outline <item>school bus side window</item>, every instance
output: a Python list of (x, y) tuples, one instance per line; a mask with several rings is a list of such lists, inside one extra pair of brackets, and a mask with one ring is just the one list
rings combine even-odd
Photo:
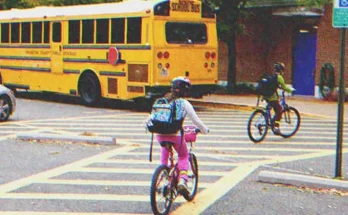
[(125, 19), (123, 18), (113, 18), (115, 19), (111, 19), (111, 43), (124, 43), (125, 41), (125, 34), (124, 36), (125, 30)]
[(50, 38), (49, 34), (50, 36), (50, 22), (46, 21), (45, 23), (44, 21), (44, 33), (43, 31), (44, 35), (43, 34), (44, 38), (44, 43), (48, 43), (50, 42), (49, 38)]
[(19, 43), (19, 23), (11, 23), (11, 43)]
[(80, 20), (71, 20), (73, 21), (69, 21), (69, 44), (79, 44), (80, 42)]
[(141, 21), (142, 21), (140, 17), (139, 19), (138, 17), (136, 18), (128, 18), (127, 21), (127, 43), (141, 43), (141, 26), (142, 28)]
[(61, 23), (53, 23), (53, 27), (52, 31), (53, 29), (52, 41), (55, 42), (61, 42)]
[(82, 43), (94, 43), (94, 20), (83, 20), (82, 23)]
[(1, 32), (1, 43), (9, 43), (9, 23), (2, 23), (1, 26), (2, 31)]
[(97, 19), (96, 22), (96, 43), (100, 44), (101, 43), (109, 43), (109, 19)]
[(33, 41), (31, 42), (36, 43), (41, 43), (42, 41), (42, 22), (33, 22), (32, 25), (32, 35)]
[(21, 24), (21, 43), (30, 43), (31, 41), (31, 31), (30, 24), (32, 23), (26, 22), (22, 23)]

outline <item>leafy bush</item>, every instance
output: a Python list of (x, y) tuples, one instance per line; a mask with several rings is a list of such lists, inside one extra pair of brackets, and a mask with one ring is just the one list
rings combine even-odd
[(222, 86), (218, 86), (212, 93), (214, 94), (225, 95), (246, 94), (254, 94), (255, 92), (255, 87), (252, 83), (246, 82), (240, 82), (235, 85)]

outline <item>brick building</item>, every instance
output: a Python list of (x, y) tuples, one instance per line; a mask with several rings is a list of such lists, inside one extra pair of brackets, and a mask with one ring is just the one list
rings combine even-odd
[[(259, 5), (250, 7), (251, 15), (245, 20), (241, 20), (246, 26), (246, 34), (237, 36), (236, 82), (250, 82), (255, 83), (262, 73), (271, 71), (273, 63), (279, 61), (285, 63), (286, 67), (286, 71), (284, 77), (287, 84), (290, 84), (297, 89), (297, 94), (304, 95), (320, 96), (319, 91), (319, 86), (322, 68), (325, 63), (333, 64), (334, 72), (335, 86), (338, 86), (340, 58), (340, 29), (332, 27), (332, 5), (327, 5), (320, 9), (310, 9), (296, 5), (293, 1), (269, 1), (259, 1)], [(225, 45), (221, 42), (219, 46), (220, 67), (219, 68), (219, 80), (223, 82), (227, 80), (227, 53)], [(345, 85), (348, 84), (348, 74), (346, 71), (345, 78)], [(346, 65), (344, 71), (348, 70)]]

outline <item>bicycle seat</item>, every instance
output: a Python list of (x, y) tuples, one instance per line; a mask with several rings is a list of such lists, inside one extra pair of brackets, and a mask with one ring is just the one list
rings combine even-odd
[(170, 141), (164, 141), (160, 142), (160, 145), (163, 147), (165, 147), (169, 149), (170, 148), (174, 145), (174, 143)]

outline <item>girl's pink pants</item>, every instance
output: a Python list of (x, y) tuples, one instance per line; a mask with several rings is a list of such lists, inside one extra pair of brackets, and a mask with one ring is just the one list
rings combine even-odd
[[(156, 135), (156, 138), (158, 142), (167, 141), (173, 142), (175, 151), (178, 153), (178, 168), (179, 172), (183, 170), (183, 171), (187, 171), (189, 166), (188, 156), (189, 158), (187, 146), (185, 139), (181, 137), (181, 135), (174, 136), (172, 135), (164, 135), (160, 134), (162, 135)], [(162, 165), (164, 165), (168, 166), (168, 164), (169, 150), (165, 147), (161, 147), (161, 152), (160, 161)], [(179, 176), (183, 178), (187, 181), (188, 181), (188, 176), (185, 174)]]

